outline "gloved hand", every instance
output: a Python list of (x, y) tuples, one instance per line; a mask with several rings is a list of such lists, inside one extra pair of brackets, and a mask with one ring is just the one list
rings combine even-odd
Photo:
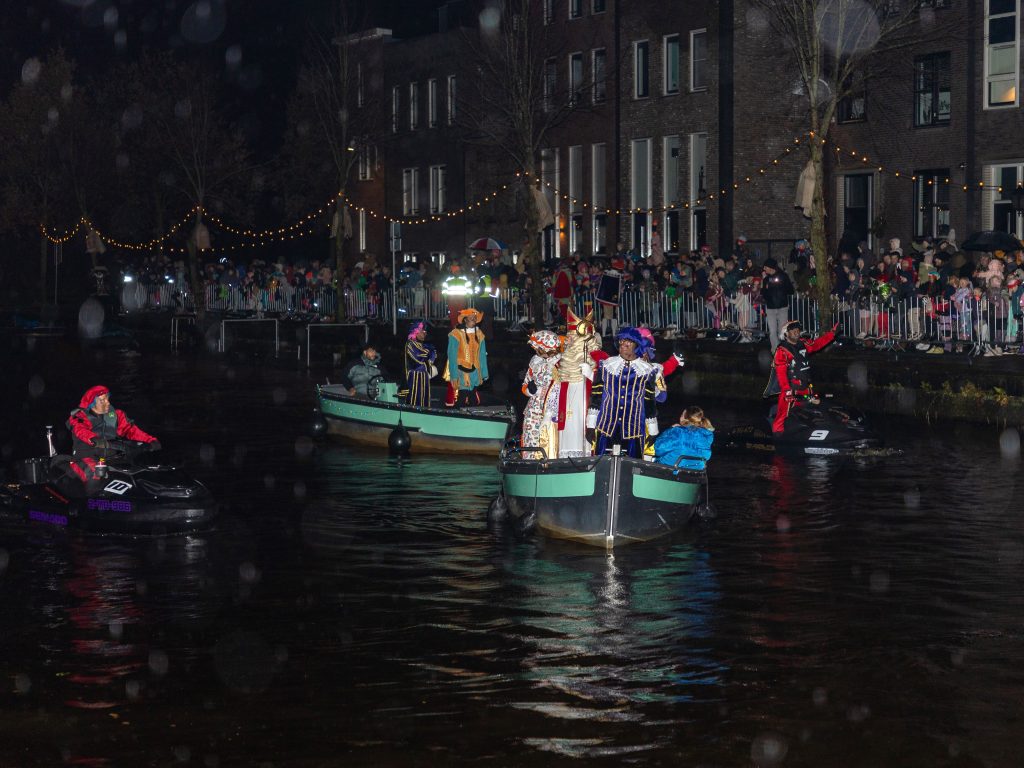
[(144, 445), (144, 449), (148, 452), (153, 452), (161, 450), (162, 446), (158, 439), (147, 443)]
[(585, 431), (585, 436), (588, 442), (592, 443), (592, 444), (596, 442), (596, 429), (592, 428), (587, 428)]
[(530, 381), (527, 385), (527, 391), (530, 396), (535, 395), (538, 390), (536, 383), (534, 381)]
[(794, 397), (794, 392), (791, 390), (786, 390), (784, 393), (784, 397), (787, 399), (793, 399)]
[(684, 356), (680, 353), (673, 353), (673, 357), (675, 358), (681, 368), (685, 365), (685, 360)]

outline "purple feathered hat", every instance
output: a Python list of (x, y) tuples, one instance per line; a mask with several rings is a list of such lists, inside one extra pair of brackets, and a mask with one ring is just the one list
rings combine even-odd
[(410, 328), (409, 333), (407, 338), (411, 341), (420, 330), (425, 330), (425, 323), (422, 321), (417, 321), (412, 324)]
[(637, 348), (637, 356), (640, 358), (646, 358), (651, 346), (650, 342), (634, 327), (625, 326), (620, 328), (616, 336), (616, 341), (624, 339), (633, 342)]

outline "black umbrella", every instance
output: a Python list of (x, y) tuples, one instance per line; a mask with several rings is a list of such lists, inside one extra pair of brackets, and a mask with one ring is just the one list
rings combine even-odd
[(993, 252), (997, 250), (1006, 251), (1014, 251), (1022, 248), (1021, 242), (1014, 236), (1007, 232), (1001, 231), (986, 230), (972, 234), (962, 243), (961, 250), (968, 251)]

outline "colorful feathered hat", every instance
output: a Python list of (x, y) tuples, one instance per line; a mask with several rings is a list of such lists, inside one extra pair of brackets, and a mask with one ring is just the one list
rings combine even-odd
[(467, 308), (458, 312), (458, 320), (461, 324), (467, 318), (473, 318), (475, 324), (479, 324), (483, 318), (483, 314), (481, 311), (474, 308)]
[(650, 343), (641, 333), (637, 328), (626, 326), (621, 327), (616, 335), (616, 341), (620, 341), (624, 339), (632, 342), (636, 345), (637, 356), (641, 358), (646, 358), (651, 347)]
[(561, 344), (560, 339), (554, 332), (547, 330), (542, 330), (534, 332), (529, 338), (528, 343), (533, 349), (539, 352), (548, 352), (560, 350)]
[(425, 329), (425, 325), (424, 321), (414, 321), (410, 327), (407, 339), (413, 339), (418, 332)]

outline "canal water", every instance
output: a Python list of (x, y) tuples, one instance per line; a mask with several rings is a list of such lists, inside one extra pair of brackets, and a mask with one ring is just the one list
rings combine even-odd
[[(0, 766), (179, 766), (662, 765), (685, 766), (1015, 766), (1024, 740), (1024, 588), (1024, 536), (1018, 435), (995, 428), (885, 422), (880, 429), (906, 454), (861, 461), (717, 453), (708, 473), (717, 519), (695, 525), (671, 541), (607, 553), (541, 539), (520, 540), (486, 520), (485, 509), (498, 487), (493, 460), (437, 456), (396, 461), (383, 453), (310, 440), (305, 434), (315, 376), (288, 364), (242, 357), (173, 357), (112, 351), (98, 353), (45, 341), (6, 356), (3, 392), (9, 415), (0, 442), (5, 461), (44, 450), (42, 424), (62, 422), (89, 384), (108, 383), (114, 403), (162, 440), (166, 453), (208, 484), (227, 510), (216, 530), (184, 536), (138, 539), (81, 536), (9, 520), (0, 521), (0, 677)], [(702, 403), (719, 428), (754, 419), (758, 414), (708, 400)]]

